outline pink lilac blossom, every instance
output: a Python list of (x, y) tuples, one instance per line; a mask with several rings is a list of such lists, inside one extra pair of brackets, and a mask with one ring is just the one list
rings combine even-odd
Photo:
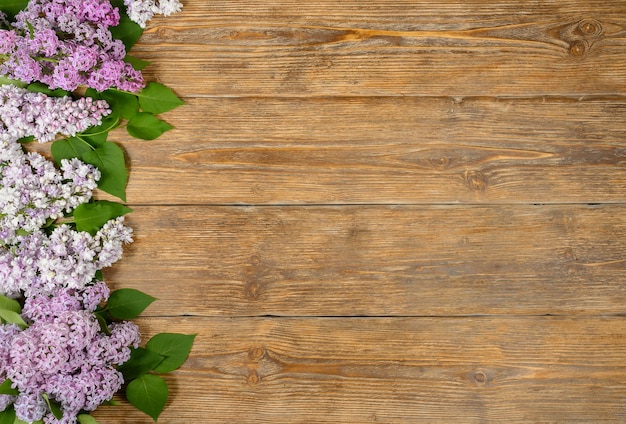
[[(21, 295), (28, 297), (39, 295), (49, 296), (55, 294), (60, 288), (81, 291), (91, 286), (96, 272), (113, 264), (122, 256), (123, 244), (131, 242), (132, 229), (123, 225), (123, 216), (110, 221), (94, 236), (86, 232), (79, 232), (72, 229), (67, 225), (62, 225), (54, 229), (49, 236), (41, 229), (26, 235), (19, 235), (17, 244), (0, 249), (0, 294), (10, 297), (17, 297)], [(98, 292), (87, 295), (82, 301), (92, 305), (97, 300)], [(103, 288), (97, 288), (101, 293)]]
[[(10, 379), (19, 393), (13, 400), (17, 417), (29, 422), (43, 418), (46, 423), (76, 423), (76, 417), (82, 410), (92, 411), (105, 401), (110, 399), (123, 385), (123, 376), (114, 368), (128, 360), (131, 347), (137, 348), (140, 340), (139, 328), (129, 321), (111, 325), (111, 334), (107, 335), (102, 332), (93, 314), (88, 311), (76, 310), (76, 305), (56, 301), (54, 297), (42, 298), (42, 307), (49, 310), (26, 329), (20, 332), (14, 325), (0, 325), (0, 356), (3, 360), (1, 377)], [(58, 421), (46, 408), (43, 393), (61, 405), (64, 417)], [(49, 302), (46, 308), (46, 298)]]
[(145, 28), (147, 22), (156, 14), (162, 14), (166, 16), (179, 12), (182, 8), (182, 3), (178, 0), (124, 0), (129, 18), (143, 28)]
[(34, 93), (22, 88), (11, 85), (1, 85), (0, 90), (0, 140), (9, 141), (15, 141), (26, 136), (33, 136), (40, 142), (52, 141), (59, 134), (73, 136), (92, 126), (101, 124), (103, 117), (109, 115), (111, 111), (107, 102), (103, 100), (94, 100), (86, 96), (75, 101), (68, 97), (50, 97), (42, 93)]
[(81, 204), (89, 201), (100, 177), (99, 169), (75, 159), (62, 161), (60, 170), (41, 155), (33, 152), (25, 153), (19, 143), (0, 140), (0, 242), (7, 244), (16, 243), (19, 232), (30, 232), (39, 230), (48, 220), (62, 217), (65, 212), (69, 212)]
[(49, 295), (37, 294), (30, 296), (25, 299), (21, 315), (28, 322), (46, 321), (58, 316), (61, 312), (86, 310), (93, 313), (99, 305), (109, 299), (110, 290), (104, 281), (97, 281), (80, 290), (61, 288), (57, 290)]
[(26, 8), (17, 14), (15, 22), (9, 25), (8, 29), (0, 30), (0, 74), (26, 82), (41, 81), (53, 89), (60, 88), (71, 91), (82, 85), (91, 87), (99, 91), (114, 87), (122, 90), (134, 92), (138, 91), (144, 86), (142, 74), (122, 59), (127, 55), (122, 41), (113, 38), (109, 29), (119, 23), (119, 11), (110, 4), (108, 0), (31, 0)]

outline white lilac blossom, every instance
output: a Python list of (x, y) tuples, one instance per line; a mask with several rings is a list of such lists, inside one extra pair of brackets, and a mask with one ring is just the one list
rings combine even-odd
[(17, 14), (16, 21), (0, 32), (0, 73), (27, 82), (40, 81), (52, 88), (61, 88), (71, 92), (81, 85), (88, 86), (100, 91), (113, 87), (132, 92), (138, 91), (144, 86), (142, 74), (123, 60), (126, 54), (123, 42), (113, 38), (109, 28), (118, 25), (120, 17), (118, 9), (112, 6), (108, 0), (31, 0), (26, 8)]
[[(113, 264), (122, 256), (123, 244), (131, 242), (132, 229), (123, 225), (123, 216), (110, 221), (93, 236), (86, 232), (75, 231), (65, 224), (55, 228), (49, 236), (41, 229), (26, 235), (19, 235), (17, 244), (0, 249), (0, 294), (10, 297), (46, 295), (53, 295), (61, 289), (68, 289), (82, 291), (91, 286), (96, 272)], [(83, 303), (91, 305), (95, 303), (90, 294), (81, 294)]]
[(73, 136), (92, 126), (101, 124), (103, 117), (109, 115), (111, 111), (107, 102), (103, 100), (94, 100), (88, 97), (72, 100), (69, 96), (59, 97), (51, 97), (41, 93), (34, 93), (22, 88), (11, 85), (1, 85), (0, 90), (0, 141), (15, 141), (23, 137), (32, 136), (40, 142), (52, 141), (59, 134)]
[(154, 14), (161, 14), (167, 16), (179, 12), (182, 8), (182, 3), (178, 0), (124, 0), (129, 18), (143, 28), (146, 26), (146, 22), (153, 18)]
[(60, 170), (41, 155), (33, 152), (25, 153), (17, 142), (0, 142), (0, 242), (4, 244), (14, 244), (19, 233), (39, 230), (49, 219), (53, 220), (62, 217), (65, 212), (69, 212), (81, 204), (89, 201), (100, 177), (99, 169), (75, 159), (62, 161)]
[[(94, 315), (71, 302), (63, 303), (51, 296), (47, 305), (44, 297), (42, 307), (47, 310), (40, 320), (35, 321), (26, 329), (21, 331), (14, 325), (0, 325), (0, 377), (10, 379), (19, 392), (18, 396), (0, 400), (8, 405), (13, 402), (17, 418), (29, 422), (42, 419), (47, 423), (76, 423), (76, 418), (80, 411), (93, 411), (104, 401), (110, 400), (123, 384), (122, 374), (114, 368), (129, 360), (131, 347), (137, 348), (140, 340), (140, 335), (136, 325), (127, 321), (111, 325), (111, 335), (102, 333)], [(46, 409), (43, 393), (61, 406), (63, 418), (59, 421)]]

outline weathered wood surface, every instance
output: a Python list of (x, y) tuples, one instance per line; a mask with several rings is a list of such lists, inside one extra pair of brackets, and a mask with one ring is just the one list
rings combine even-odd
[(555, 2), (506, 0), (502, 1), (390, 1), (371, 0), (303, 2), (297, 1), (223, 1), (189, 2), (180, 18), (159, 20), (147, 33), (134, 53), (155, 63), (151, 75), (185, 93), (196, 95), (227, 96), (384, 96), (426, 95), (431, 96), (540, 96), (545, 94), (571, 96), (594, 94), (625, 94), (626, 71), (622, 65), (626, 58), (626, 4), (619, 1), (561, 1)]
[(187, 105), (164, 117), (178, 127), (163, 138), (149, 144), (133, 141), (126, 144), (133, 172), (128, 189), (130, 202), (145, 204), (243, 204), (454, 203), (521, 203), (622, 202), (626, 200), (626, 146), (624, 142), (626, 101), (620, 100), (567, 101), (551, 99), (505, 100), (478, 99), (378, 98), (302, 99), (193, 99)]
[[(517, 1), (460, 0), (456, 1), (325, 0), (310, 2), (282, 0), (186, 1), (182, 14), (154, 20), (132, 54), (154, 62), (146, 75), (172, 86), (189, 104), (163, 116), (177, 128), (154, 142), (135, 142), (117, 132), (132, 164), (128, 193), (136, 242), (128, 247), (125, 258), (105, 274), (114, 287), (137, 287), (159, 298), (139, 321), (146, 337), (165, 330), (199, 334), (188, 364), (168, 378), (174, 391), (159, 423), (207, 423), (626, 422), (626, 217), (626, 2), (605, 0)], [(120, 410), (101, 408), (97, 415), (102, 423), (148, 423), (152, 420), (125, 407)]]
[[(177, 330), (198, 333), (192, 357), (183, 368), (167, 379), (175, 388), (173, 399), (162, 420), (168, 423), (379, 423), (456, 422), (470, 423), (501, 422), (623, 422), (626, 418), (624, 396), (626, 333), (623, 318), (509, 317), (415, 318), (216, 318), (143, 319), (141, 324), (149, 336), (165, 327), (175, 325)], [(126, 424), (151, 422), (129, 408), (101, 408), (97, 416)]]
[(212, 316), (434, 316), (501, 314), (620, 314), (626, 304), (624, 277), (626, 271), (626, 209), (623, 205), (585, 206), (438, 206), (256, 207), (137, 207), (128, 220), (136, 232), (136, 242), (127, 249), (124, 260), (106, 275), (115, 287), (136, 287), (160, 298), (145, 313), (152, 316), (168, 315), (172, 311), (191, 315)]

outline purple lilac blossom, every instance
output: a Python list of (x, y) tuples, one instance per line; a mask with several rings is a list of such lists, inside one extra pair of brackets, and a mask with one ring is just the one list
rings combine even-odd
[(30, 232), (37, 231), (50, 219), (56, 219), (90, 199), (100, 177), (100, 173), (98, 169), (77, 159), (63, 160), (59, 170), (41, 155), (33, 152), (25, 153), (17, 142), (3, 142), (0, 138), (0, 242), (7, 244), (16, 243), (19, 232)]
[[(29, 234), (17, 236), (18, 242), (14, 245), (0, 249), (0, 294), (10, 297), (24, 296), (29, 297), (40, 295), (48, 296), (53, 295), (60, 289), (67, 289), (81, 291), (91, 286), (96, 272), (101, 269), (110, 266), (122, 256), (123, 244), (131, 242), (131, 229), (123, 225), (123, 216), (107, 222), (104, 227), (93, 236), (86, 232), (79, 232), (72, 229), (67, 225), (62, 225), (54, 229), (50, 236), (40, 229)], [(96, 302), (100, 293), (104, 293), (103, 288), (97, 288), (95, 293), (91, 293), (81, 300), (92, 305)]]
[[(25, 421), (43, 419), (48, 423), (74, 423), (81, 410), (92, 411), (118, 391), (123, 383), (123, 376), (114, 367), (128, 361), (131, 347), (137, 348), (140, 340), (139, 328), (131, 322), (112, 324), (110, 335), (103, 334), (92, 312), (77, 309), (71, 301), (59, 302), (53, 297), (41, 297), (41, 308), (47, 311), (25, 330), (20, 331), (13, 325), (0, 325), (0, 356), (3, 360), (1, 369), (3, 378), (10, 378), (19, 393), (14, 402), (17, 417)], [(60, 404), (64, 415), (61, 420), (56, 420), (47, 410), (42, 396), (43, 392)]]
[(1, 85), (0, 90), (0, 140), (13, 141), (29, 136), (33, 136), (40, 142), (52, 141), (59, 134), (73, 136), (92, 126), (101, 124), (103, 117), (109, 115), (111, 111), (107, 102), (103, 100), (94, 100), (86, 96), (75, 101), (68, 97), (50, 97), (42, 93), (34, 93), (22, 88), (11, 85)]
[(154, 14), (162, 14), (166, 16), (179, 12), (182, 8), (182, 3), (178, 0), (124, 0), (124, 3), (127, 8), (127, 11), (129, 18), (143, 28), (146, 26), (146, 22), (153, 18)]
[(109, 29), (119, 23), (119, 11), (110, 4), (108, 0), (31, 0), (26, 8), (17, 14), (15, 23), (10, 24), (9, 29), (0, 29), (0, 74), (27, 82), (39, 81), (45, 83), (52, 89), (59, 88), (72, 91), (82, 85), (91, 87), (99, 91), (115, 87), (121, 90), (136, 92), (144, 86), (142, 74), (122, 59), (127, 55), (122, 41), (113, 38)]

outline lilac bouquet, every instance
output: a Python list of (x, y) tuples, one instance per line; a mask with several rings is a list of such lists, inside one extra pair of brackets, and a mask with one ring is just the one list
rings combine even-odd
[[(108, 139), (109, 131), (124, 124), (130, 136), (150, 140), (173, 128), (156, 116), (183, 104), (174, 93), (162, 84), (144, 82), (140, 69), (149, 64), (126, 54), (154, 14), (170, 15), (183, 7), (178, 0), (126, 0), (113, 4), (107, 0), (16, 0), (0, 12), (0, 423), (96, 423), (90, 412), (111, 400), (123, 388), (128, 401), (156, 421), (167, 401), (167, 384), (158, 374), (173, 371), (185, 363), (195, 336), (165, 333), (154, 336), (142, 348), (138, 327), (132, 322), (155, 298), (133, 289), (109, 290), (101, 271), (121, 258), (124, 244), (132, 242), (132, 229), (124, 224), (124, 215), (132, 211), (122, 203), (93, 199), (97, 188), (125, 201), (126, 166), (122, 149)], [(52, 161), (24, 147), (32, 140), (51, 143)]]

